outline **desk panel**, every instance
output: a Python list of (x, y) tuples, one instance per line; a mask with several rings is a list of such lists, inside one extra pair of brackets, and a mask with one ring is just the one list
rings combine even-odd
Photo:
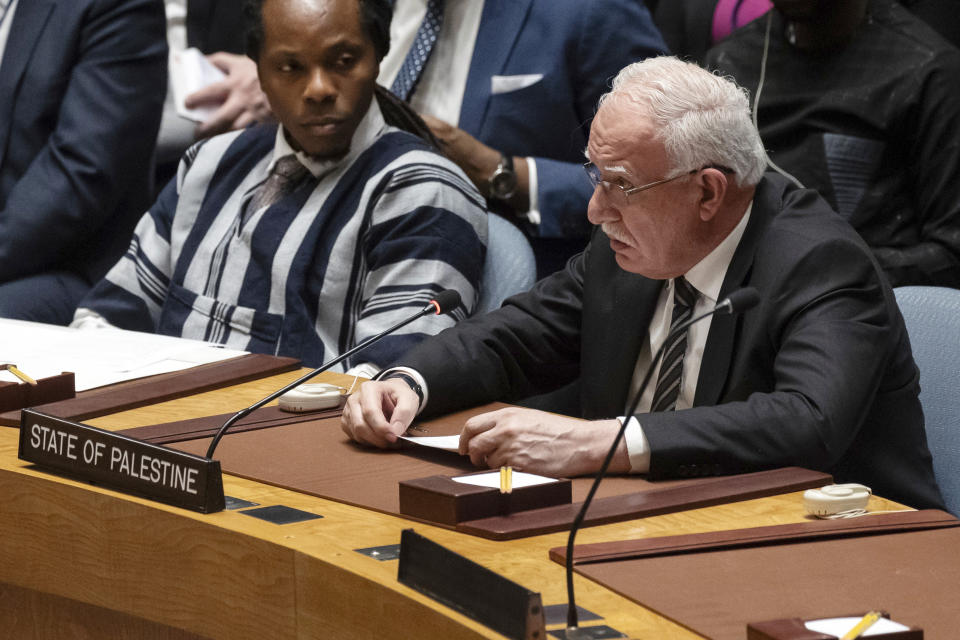
[[(0, 597), (0, 620), (12, 619), (15, 607), (21, 617), (31, 614), (21, 607), (51, 610), (59, 597), (116, 613), (115, 623), (134, 619), (198, 636), (223, 639), (306, 638), (494, 638), (501, 637), (461, 615), (396, 582), (397, 561), (382, 562), (354, 553), (353, 549), (399, 543), (401, 530), (412, 525), (406, 520), (225, 475), (226, 494), (264, 505), (281, 504), (324, 516), (320, 519), (289, 525), (273, 525), (239, 513), (197, 514), (50, 475), (16, 459), (17, 430), (0, 428), (0, 581), (37, 593), (18, 598)], [(579, 533), (577, 542), (588, 543), (804, 521), (800, 492), (590, 528)], [(549, 560), (548, 549), (565, 544), (565, 532), (498, 543), (419, 523), (417, 532), (541, 594), (545, 606), (566, 601), (563, 568)], [(237, 410), (298, 376), (292, 373), (92, 420), (97, 427), (123, 428)], [(602, 622), (634, 637), (670, 639), (694, 638), (699, 636), (589, 580), (575, 576), (578, 604), (605, 617)], [(36, 638), (64, 638), (46, 627), (35, 630)], [(895, 504), (872, 497), (871, 509), (898, 508)], [(324, 380), (349, 386), (351, 378), (329, 374)]]

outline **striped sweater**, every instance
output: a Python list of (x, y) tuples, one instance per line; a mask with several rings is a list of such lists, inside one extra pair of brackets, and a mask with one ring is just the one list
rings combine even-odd
[(427, 148), (419, 138), (385, 124), (375, 102), (354, 135), (350, 152), (338, 162), (316, 163), (297, 155), (311, 172), (277, 203), (257, 211), (245, 211), (253, 191), (264, 181), (286, 142), (274, 124), (216, 137), (187, 151), (178, 175), (139, 222), (127, 253), (82, 301), (76, 317), (99, 317), (118, 327), (210, 341), (249, 351), (299, 357), (307, 366), (316, 366), (422, 308), (440, 289), (453, 288), (460, 292), (464, 302), (451, 316), (427, 316), (363, 351), (339, 370), (363, 363), (382, 364), (400, 357), (409, 347), (469, 314), (477, 301), (486, 241), (485, 202), (458, 167)]

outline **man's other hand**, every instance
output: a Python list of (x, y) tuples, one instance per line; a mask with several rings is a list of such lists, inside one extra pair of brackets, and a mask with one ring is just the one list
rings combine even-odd
[(383, 381), (372, 381), (363, 383), (357, 392), (348, 397), (341, 416), (341, 428), (352, 439), (357, 442), (382, 448), (396, 446), (398, 436), (405, 432), (417, 414), (419, 407), (419, 396), (402, 380), (396, 378)]
[(195, 137), (199, 139), (233, 130), (244, 128), (251, 124), (270, 120), (272, 115), (268, 102), (260, 87), (255, 63), (249, 57), (223, 52), (218, 52), (208, 56), (208, 60), (227, 75), (225, 79), (208, 86), (186, 97), (185, 105), (188, 109), (208, 105), (219, 105), (214, 114), (206, 121), (198, 125), (195, 130)]
[[(475, 416), (466, 422), (460, 437), (460, 454), (469, 455), (474, 465), (493, 468), (509, 465), (517, 470), (554, 477), (582, 475), (597, 472), (621, 424), (617, 420), (587, 421), (530, 409), (508, 408)], [(629, 460), (625, 444), (621, 442), (610, 466), (610, 472), (629, 472)]]

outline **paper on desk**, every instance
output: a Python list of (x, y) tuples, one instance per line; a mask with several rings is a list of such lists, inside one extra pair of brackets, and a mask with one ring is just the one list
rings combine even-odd
[[(805, 626), (809, 630), (835, 636), (839, 638), (843, 636), (861, 621), (861, 617), (842, 617), (814, 620), (805, 622)], [(859, 637), (867, 637), (900, 631), (908, 631), (909, 627), (881, 617)]]
[(427, 436), (421, 437), (399, 436), (399, 438), (417, 445), (432, 448), (440, 449), (457, 453), (459, 452), (459, 435), (453, 435), (451, 436)]
[[(451, 478), (456, 482), (490, 488), (500, 488), (501, 479), (499, 470), (488, 473), (478, 474), (455, 477)], [(511, 485), (513, 489), (531, 486), (534, 486), (557, 482), (557, 480), (553, 478), (522, 472), (513, 471), (511, 475)]]
[[(23, 321), (0, 319), (0, 362), (10, 362), (35, 379), (57, 375), (65, 371), (75, 372), (76, 391), (82, 391), (113, 383), (174, 371), (244, 355), (245, 351), (227, 349), (205, 342), (112, 328), (96, 329), (73, 329), (66, 327)], [(2, 380), (8, 380), (9, 372), (3, 372)]]
[(185, 103), (186, 97), (197, 91), (223, 79), (226, 75), (208, 60), (198, 48), (189, 48), (182, 51), (171, 51), (169, 62), (171, 68), (169, 73), (174, 101), (178, 115), (196, 122), (205, 122), (217, 109), (220, 105), (198, 107), (191, 109), (186, 108)]

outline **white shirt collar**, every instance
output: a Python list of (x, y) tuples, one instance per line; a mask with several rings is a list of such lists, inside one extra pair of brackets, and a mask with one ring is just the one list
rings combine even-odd
[(744, 232), (752, 210), (752, 199), (744, 214), (739, 222), (723, 241), (684, 275), (685, 279), (703, 296), (709, 299), (712, 304), (716, 304), (728, 268)]
[(278, 126), (275, 142), (273, 157), (267, 168), (268, 174), (272, 171), (276, 163), (280, 158), (293, 154), (310, 172), (314, 177), (319, 178), (335, 168), (345, 163), (349, 164), (378, 138), (382, 135), (387, 126), (375, 96), (374, 96), (366, 114), (360, 122), (351, 139), (349, 151), (341, 158), (330, 160), (323, 160), (312, 157), (301, 151), (295, 151), (287, 139), (282, 125)]

